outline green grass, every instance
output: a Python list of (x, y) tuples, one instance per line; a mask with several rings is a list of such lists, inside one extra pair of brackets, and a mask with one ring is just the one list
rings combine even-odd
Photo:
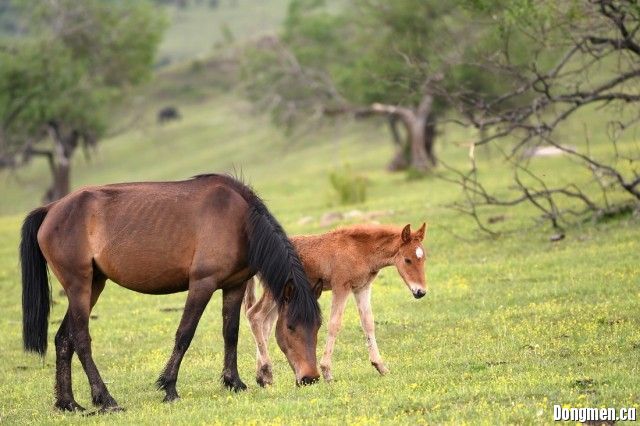
[[(54, 354), (51, 347), (44, 361), (22, 352), (20, 290), (17, 250), (19, 225), (26, 211), (36, 205), (49, 177), (44, 163), (36, 162), (14, 174), (0, 174), (0, 287), (4, 293), (0, 301), (0, 423), (174, 424), (249, 423), (368, 423), (551, 423), (553, 403), (579, 407), (640, 407), (640, 370), (640, 268), (638, 264), (640, 229), (636, 218), (626, 217), (605, 223), (572, 227), (562, 242), (549, 243), (550, 229), (539, 227), (497, 239), (479, 238), (470, 220), (445, 206), (459, 198), (459, 190), (431, 176), (417, 181), (383, 171), (392, 149), (383, 126), (360, 124), (327, 129), (297, 141), (287, 141), (269, 122), (231, 94), (183, 105), (184, 120), (159, 127), (150, 111), (134, 129), (104, 142), (91, 162), (76, 156), (73, 171), (74, 186), (120, 181), (184, 178), (202, 172), (240, 168), (291, 233), (322, 231), (317, 219), (331, 210), (394, 210), (393, 214), (379, 220), (399, 224), (429, 222), (427, 275), (432, 294), (415, 301), (393, 269), (386, 269), (374, 284), (373, 301), (379, 347), (392, 373), (380, 378), (370, 364), (353, 301), (349, 302), (334, 356), (334, 382), (296, 389), (292, 372), (272, 340), (276, 385), (263, 390), (254, 383), (254, 345), (246, 320), (242, 321), (239, 349), (239, 371), (250, 390), (237, 395), (224, 390), (219, 381), (222, 362), (220, 295), (214, 295), (183, 363), (178, 386), (182, 400), (166, 406), (153, 384), (169, 355), (180, 311), (163, 312), (161, 308), (181, 308), (186, 295), (143, 296), (109, 283), (94, 311), (91, 327), (94, 357), (114, 397), (127, 409), (126, 413), (94, 417), (56, 413), (53, 408)], [(346, 164), (369, 180), (366, 203), (339, 206), (329, 183), (329, 172)], [(467, 149), (456, 146), (469, 136), (451, 128), (442, 139), (440, 156), (456, 166), (466, 162)], [(561, 158), (537, 159), (534, 166), (562, 179), (587, 179), (576, 165)], [(54, 282), (49, 344), (67, 305), (58, 283)], [(86, 378), (76, 358), (73, 373), (76, 398), (82, 405), (91, 406)], [(504, 226), (530, 225), (537, 213), (527, 206), (507, 214)], [(486, 177), (491, 187), (504, 186), (510, 174), (497, 164)], [(327, 319), (330, 295), (325, 293), (320, 300)], [(315, 219), (310, 224), (298, 225), (299, 218), (309, 215)], [(319, 338), (321, 353), (326, 331), (323, 326)], [(595, 150), (603, 149), (593, 140)]]

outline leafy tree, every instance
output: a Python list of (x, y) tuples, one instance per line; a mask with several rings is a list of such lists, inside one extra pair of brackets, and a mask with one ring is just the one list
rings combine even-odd
[(25, 37), (5, 41), (0, 48), (0, 166), (19, 167), (35, 156), (45, 156), (48, 160), (52, 175), (52, 184), (45, 196), (46, 202), (57, 199), (69, 193), (71, 160), (77, 148), (94, 146), (107, 129), (110, 108), (126, 94), (128, 88), (144, 81), (150, 76), (154, 55), (164, 27), (164, 21), (149, 4), (142, 2), (88, 0), (80, 2), (69, 0), (59, 0), (50, 2), (26, 1), (21, 4), (29, 24), (29, 32)]
[[(359, 117), (378, 115), (389, 117), (398, 152), (389, 167), (394, 170), (410, 167), (423, 171), (436, 164), (434, 148), (437, 121), (449, 107), (449, 99), (454, 95), (477, 100), (488, 98), (514, 83), (507, 73), (500, 78), (475, 65), (479, 57), (489, 55), (499, 39), (486, 29), (491, 23), (491, 9), (473, 8), (461, 0), (446, 2), (434, 0), (400, 0), (391, 2), (380, 0), (359, 0), (347, 3), (340, 8), (320, 0), (292, 0), (284, 26), (282, 40), (271, 44), (272, 50), (260, 48), (249, 68), (254, 84), (249, 86), (250, 96), (273, 109), (277, 118), (284, 116), (288, 125), (319, 115), (318, 110), (325, 115), (351, 113)], [(399, 121), (406, 130), (406, 139), (402, 138), (396, 126)]]

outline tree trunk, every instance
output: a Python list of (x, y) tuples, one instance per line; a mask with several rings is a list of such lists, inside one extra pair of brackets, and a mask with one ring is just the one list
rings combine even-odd
[(424, 139), (425, 148), (427, 156), (432, 167), (437, 166), (437, 158), (434, 151), (435, 139), (437, 134), (436, 121), (433, 113), (431, 112), (427, 117), (425, 122)]
[[(389, 171), (397, 171), (406, 169), (410, 167), (422, 172), (428, 171), (431, 166), (435, 166), (436, 159), (433, 147), (435, 139), (435, 121), (432, 110), (433, 97), (427, 92), (423, 97), (419, 105), (415, 110), (411, 108), (377, 103), (373, 103), (369, 107), (355, 108), (345, 107), (325, 110), (324, 114), (333, 115), (345, 113), (352, 113), (359, 118), (375, 115), (383, 115), (389, 117), (389, 125), (396, 149), (396, 153), (387, 167)], [(397, 121), (403, 122), (407, 132), (407, 138), (403, 141), (397, 128)]]
[(393, 158), (389, 163), (387, 167), (388, 171), (398, 171), (407, 169), (409, 166), (411, 153), (406, 139), (402, 137), (398, 128), (399, 117), (395, 115), (389, 115), (389, 126), (393, 139), (396, 153)]
[(52, 138), (54, 145), (53, 153), (49, 157), (49, 162), (52, 179), (51, 185), (46, 192), (43, 198), (43, 202), (53, 202), (67, 195), (70, 191), (71, 159), (77, 145), (79, 137), (79, 133), (74, 130), (67, 135), (63, 135), (58, 125), (52, 124), (49, 132)]
[(424, 172), (428, 171), (430, 163), (433, 164), (431, 159), (433, 148), (432, 146), (427, 147), (427, 138), (433, 143), (433, 135), (426, 129), (431, 127), (430, 118), (432, 115), (432, 110), (433, 98), (429, 93), (425, 93), (418, 107), (405, 123), (409, 133), (409, 138), (411, 149), (411, 167), (418, 171)]
[(55, 201), (67, 195), (70, 191), (70, 160), (57, 141), (53, 155), (50, 159), (50, 169), (52, 177), (52, 181), (50, 186), (45, 193), (43, 200), (46, 203)]
[(425, 137), (426, 117), (422, 116), (417, 116), (407, 124), (411, 150), (411, 168), (423, 172), (427, 171), (429, 167), (427, 152), (425, 146)]

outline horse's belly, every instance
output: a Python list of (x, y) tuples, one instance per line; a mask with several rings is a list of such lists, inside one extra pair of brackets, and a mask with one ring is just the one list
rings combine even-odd
[(143, 293), (152, 294), (167, 294), (187, 290), (188, 284), (190, 259), (188, 259), (184, 252), (169, 250), (162, 252), (156, 252), (142, 249), (133, 251), (122, 248), (118, 249), (106, 249), (94, 257), (94, 261), (100, 270), (111, 280), (126, 288)]

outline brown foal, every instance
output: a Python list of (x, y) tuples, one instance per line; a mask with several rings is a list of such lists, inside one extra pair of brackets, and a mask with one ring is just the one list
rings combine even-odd
[[(427, 291), (424, 273), (425, 253), (422, 243), (427, 228), (424, 223), (419, 230), (412, 233), (408, 224), (403, 228), (385, 225), (358, 225), (342, 228), (320, 235), (295, 236), (291, 239), (302, 261), (305, 270), (317, 297), (325, 290), (332, 290), (332, 304), (326, 346), (320, 365), (325, 380), (332, 381), (331, 364), (335, 341), (341, 325), (342, 317), (349, 293), (353, 293), (368, 347), (370, 361), (380, 374), (385, 375), (388, 371), (379, 352), (375, 336), (374, 321), (371, 306), (371, 285), (381, 268), (394, 265), (415, 298), (422, 298)], [(279, 315), (273, 297), (266, 288), (259, 301), (255, 304), (254, 282), (253, 278), (248, 284), (245, 295), (246, 312), (257, 347), (257, 381), (262, 387), (273, 382), (271, 361), (268, 354), (267, 343), (273, 323)]]
[(246, 389), (237, 371), (237, 347), (240, 310), (247, 280), (259, 271), (277, 302), (280, 317), (276, 326), (278, 343), (294, 370), (297, 384), (310, 384), (319, 378), (315, 353), (317, 333), (321, 318), (319, 307), (295, 250), (280, 225), (250, 188), (230, 177), (221, 175), (203, 175), (187, 181), (114, 184), (83, 189), (28, 214), (22, 229), (21, 255), (23, 290), (23, 336), (25, 349), (43, 354), (46, 350), (50, 295), (47, 271), (47, 264), (60, 282), (70, 304), (55, 338), (56, 354), (56, 408), (63, 410), (84, 410), (74, 399), (71, 382), (71, 360), (75, 351), (89, 380), (93, 403), (105, 411), (119, 410), (118, 405), (109, 392), (93, 360), (88, 324), (90, 313), (109, 279), (130, 290), (150, 294), (165, 294), (188, 291), (185, 308), (175, 338), (174, 349), (157, 383), (165, 392), (165, 402), (178, 398), (176, 383), (180, 365), (194, 335), (198, 322), (214, 291), (221, 290), (224, 296), (222, 305), (224, 350), (223, 384), (235, 391)]

